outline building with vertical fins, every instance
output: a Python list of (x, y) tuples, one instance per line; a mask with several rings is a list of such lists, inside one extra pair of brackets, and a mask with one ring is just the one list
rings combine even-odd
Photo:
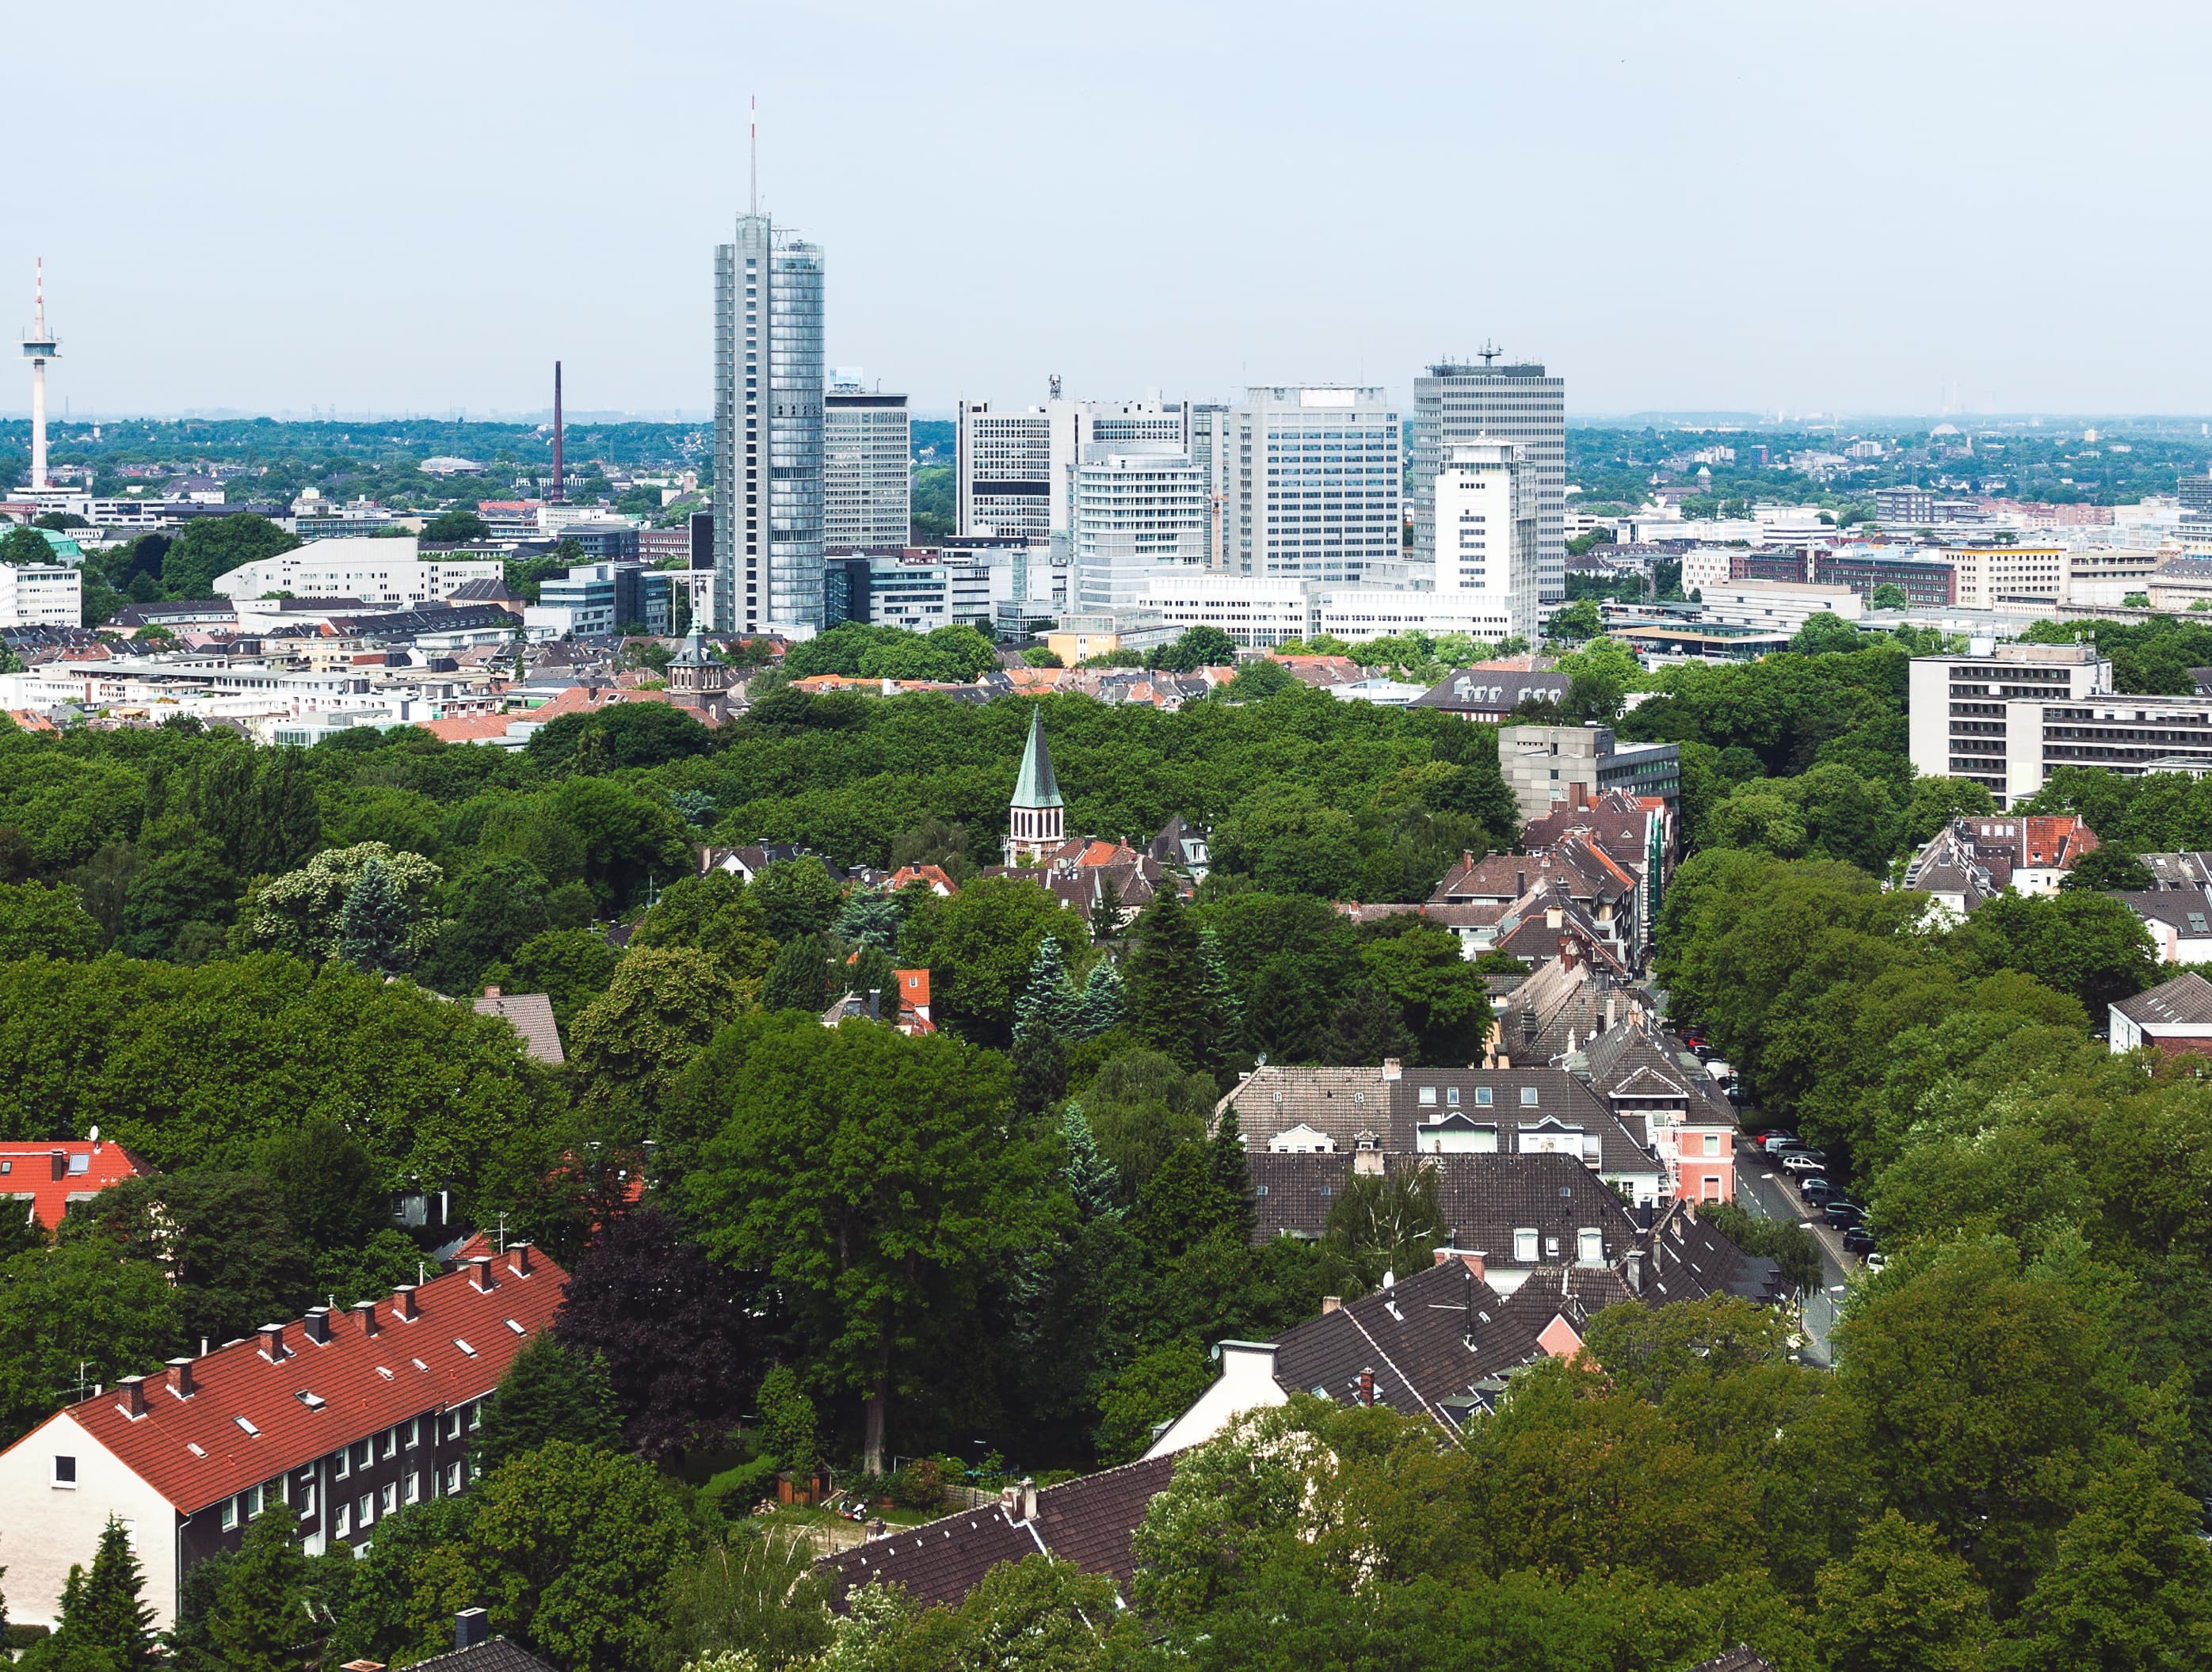
[(811, 637), (823, 624), (823, 453), (824, 397), (823, 250), (759, 211), (757, 193), (749, 213), (737, 220), (735, 242), (717, 246), (715, 297), (716, 451), (714, 491), (714, 627), (717, 631)]
[(1010, 810), (1010, 827), (1006, 845), (1006, 863), (1012, 865), (1042, 863), (1065, 842), (1063, 803), (1042, 728), (1042, 708), (1032, 710), (1031, 720)]

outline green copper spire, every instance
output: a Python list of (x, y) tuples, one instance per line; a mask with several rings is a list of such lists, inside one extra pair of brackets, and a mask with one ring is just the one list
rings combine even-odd
[(1064, 805), (1042, 732), (1041, 708), (1033, 708), (1030, 725), (1012, 805), (1015, 808), (1030, 809), (1056, 808)]

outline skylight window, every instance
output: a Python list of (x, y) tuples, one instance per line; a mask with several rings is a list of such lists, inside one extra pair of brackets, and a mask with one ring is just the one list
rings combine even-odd
[(260, 1432), (252, 1421), (246, 1416), (240, 1415), (234, 1418), (235, 1423), (247, 1436), (258, 1437)]
[(477, 1349), (463, 1338), (455, 1337), (454, 1343), (465, 1354), (471, 1358), (477, 1356)]
[(326, 1402), (324, 1398), (309, 1390), (302, 1390), (295, 1393), (295, 1397), (306, 1407), (311, 1410), (317, 1410), (324, 1408)]
[(204, 1458), (206, 1454), (204, 1449), (195, 1442), (186, 1442), (187, 1450), (197, 1458)]
[(393, 1378), (394, 1372), (387, 1366), (379, 1366), (375, 1367), (378, 1374), (388, 1381)]
[(427, 1373), (429, 1368), (425, 1362), (418, 1358), (410, 1360), (417, 1369)]
[(526, 1328), (517, 1321), (510, 1318), (503, 1321), (507, 1328), (519, 1337), (526, 1335)]

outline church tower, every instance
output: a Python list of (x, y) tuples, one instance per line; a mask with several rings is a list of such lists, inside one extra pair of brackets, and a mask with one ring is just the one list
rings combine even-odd
[(728, 717), (728, 693), (735, 671), (710, 653), (706, 645), (702, 627), (695, 621), (684, 648), (670, 661), (665, 675), (672, 705), (694, 712), (705, 724), (720, 724)]
[(1064, 843), (1064, 806), (1042, 732), (1041, 708), (1034, 708), (1011, 809), (1009, 833), (1005, 845), (1007, 864), (1041, 863)]

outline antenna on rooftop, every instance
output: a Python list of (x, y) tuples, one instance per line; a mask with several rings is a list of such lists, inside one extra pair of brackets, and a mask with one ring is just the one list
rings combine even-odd
[(749, 136), (750, 213), (752, 217), (758, 217), (757, 184), (757, 96), (754, 94), (750, 98), (750, 117)]
[(1485, 343), (1478, 352), (1486, 368), (1504, 352), (1492, 341), (1486, 338)]

